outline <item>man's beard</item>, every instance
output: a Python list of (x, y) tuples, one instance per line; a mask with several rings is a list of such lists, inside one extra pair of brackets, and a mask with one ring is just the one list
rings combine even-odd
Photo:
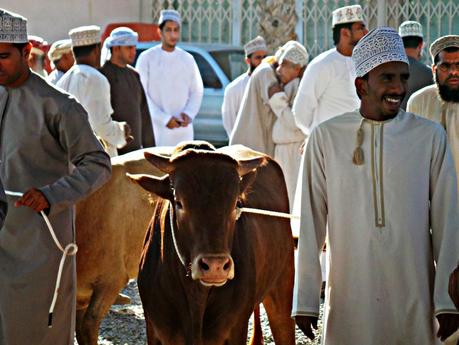
[(459, 90), (457, 87), (456, 89), (452, 88), (450, 88), (447, 84), (441, 85), (438, 80), (438, 76), (436, 76), (435, 81), (437, 86), (438, 92), (442, 100), (446, 102), (459, 103)]

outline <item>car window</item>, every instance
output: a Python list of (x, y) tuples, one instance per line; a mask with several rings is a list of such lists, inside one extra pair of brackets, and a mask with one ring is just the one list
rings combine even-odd
[(223, 87), (221, 82), (215, 72), (211, 66), (199, 53), (188, 51), (194, 58), (196, 62), (202, 78), (204, 86), (204, 88), (210, 88), (219, 89)]
[(213, 51), (209, 52), (211, 56), (215, 59), (226, 75), (230, 81), (234, 80), (236, 78), (247, 70), (247, 66), (245, 63), (245, 56), (243, 50), (221, 50), (217, 51)]

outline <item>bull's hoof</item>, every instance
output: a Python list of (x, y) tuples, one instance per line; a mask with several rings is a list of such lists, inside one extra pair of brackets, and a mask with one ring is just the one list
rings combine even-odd
[(112, 304), (117, 305), (124, 305), (131, 304), (131, 300), (130, 297), (121, 293), (119, 293), (114, 303)]

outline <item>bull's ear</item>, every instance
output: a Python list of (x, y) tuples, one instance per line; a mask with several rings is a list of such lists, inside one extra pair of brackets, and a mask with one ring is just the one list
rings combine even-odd
[(156, 177), (148, 175), (140, 174), (126, 174), (131, 180), (139, 184), (143, 188), (148, 191), (155, 194), (164, 199), (173, 200), (173, 193), (171, 188), (169, 176), (167, 175), (163, 177)]
[(245, 160), (239, 160), (238, 172), (240, 176), (243, 176), (252, 171), (256, 169), (260, 166), (262, 165), (266, 162), (266, 158), (264, 157), (256, 157), (258, 158), (253, 158)]
[(169, 157), (167, 157), (157, 154), (150, 153), (148, 152), (144, 152), (144, 156), (147, 160), (149, 162), (156, 167), (162, 171), (168, 174), (170, 174), (173, 170), (173, 164), (170, 162)]

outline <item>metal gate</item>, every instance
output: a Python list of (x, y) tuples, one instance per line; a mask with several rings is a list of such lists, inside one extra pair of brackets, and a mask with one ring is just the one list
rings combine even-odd
[[(423, 25), (426, 48), (434, 40), (440, 36), (448, 34), (459, 34), (459, 0), (310, 0), (296, 0), (296, 10), (297, 24), (295, 29), (299, 41), (305, 45), (312, 57), (333, 46), (331, 34), (331, 25), (332, 11), (339, 7), (354, 4), (359, 4), (363, 7), (368, 27), (372, 28), (383, 25), (387, 25), (397, 28), (400, 23), (406, 20), (417, 20)], [(227, 43), (235, 45), (241, 45), (257, 35), (259, 23), (266, 9), (278, 0), (153, 0), (152, 20), (157, 21), (161, 8), (176, 8), (183, 16), (182, 39), (186, 41), (217, 43)], [(424, 54), (426, 62), (428, 56)]]

